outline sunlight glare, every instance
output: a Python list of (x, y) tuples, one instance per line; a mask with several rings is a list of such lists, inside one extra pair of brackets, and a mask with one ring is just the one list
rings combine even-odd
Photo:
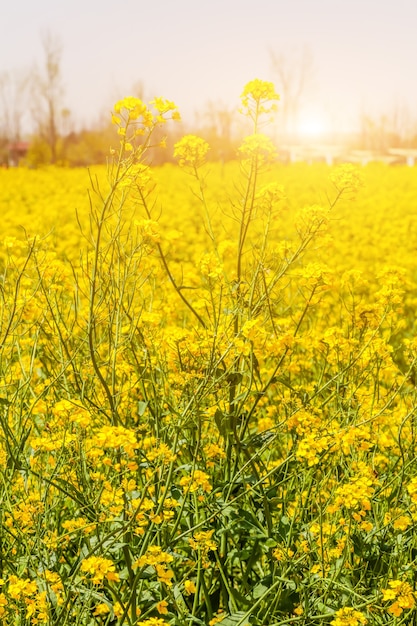
[(317, 113), (313, 112), (309, 113), (307, 112), (301, 115), (298, 126), (298, 133), (303, 136), (312, 137), (317, 137), (325, 134), (329, 131), (328, 126), (324, 117)]

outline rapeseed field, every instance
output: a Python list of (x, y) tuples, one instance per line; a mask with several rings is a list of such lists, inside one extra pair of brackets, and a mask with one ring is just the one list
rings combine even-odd
[(155, 128), (180, 118), (174, 103), (158, 98), (148, 105), (135, 98), (122, 99), (114, 109), (115, 141), (107, 169), (0, 170), (0, 424), (1, 529), (0, 542), (0, 620), (7, 626), (43, 625), (66, 626), (320, 625), (345, 626), (415, 624), (417, 489), (416, 435), (417, 178), (413, 167), (277, 164), (275, 147), (261, 124), (273, 114), (278, 97), (271, 83), (254, 80), (242, 92), (242, 109), (253, 124), (253, 133), (242, 142), (235, 163), (208, 163), (209, 144), (188, 134), (175, 145), (176, 163), (153, 168), (146, 159)]

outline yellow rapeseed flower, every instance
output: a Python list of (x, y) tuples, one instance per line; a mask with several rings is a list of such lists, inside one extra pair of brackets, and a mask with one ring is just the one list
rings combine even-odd
[(382, 590), (383, 597), (383, 601), (394, 601), (388, 608), (388, 612), (397, 617), (401, 615), (404, 610), (411, 609), (415, 607), (415, 595), (411, 586), (408, 582), (397, 580), (393, 580), (388, 582), (388, 588)]
[(329, 623), (333, 626), (359, 626), (368, 624), (368, 620), (362, 612), (358, 611), (353, 608), (349, 607), (345, 607), (338, 610), (335, 614), (335, 618)]
[(92, 582), (96, 585), (102, 584), (104, 580), (112, 582), (119, 582), (119, 576), (115, 569), (116, 569), (114, 563), (109, 559), (102, 557), (92, 556), (83, 560), (81, 564), (81, 571), (89, 575)]
[(210, 148), (208, 143), (203, 139), (197, 136), (189, 134), (185, 136), (174, 145), (174, 157), (179, 158), (179, 165), (182, 167), (186, 167), (197, 168), (204, 164), (208, 152)]

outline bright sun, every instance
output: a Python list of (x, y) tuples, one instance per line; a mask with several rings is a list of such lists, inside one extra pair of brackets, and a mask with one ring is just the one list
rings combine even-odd
[(325, 134), (328, 130), (325, 118), (316, 113), (304, 113), (300, 118), (298, 125), (298, 130), (300, 135), (315, 137)]

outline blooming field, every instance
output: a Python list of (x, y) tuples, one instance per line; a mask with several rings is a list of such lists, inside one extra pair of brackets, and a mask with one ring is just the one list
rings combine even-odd
[(417, 226), (416, 213), (417, 181), (413, 168), (276, 165), (271, 141), (259, 132), (259, 120), (271, 114), (276, 95), (271, 84), (253, 80), (245, 89), (241, 103), (255, 130), (239, 150), (238, 161), (223, 166), (204, 163), (208, 146), (196, 136), (186, 136), (174, 149), (179, 164), (154, 169), (143, 164), (154, 127), (177, 115), (174, 104), (157, 98), (152, 110), (131, 97), (117, 103), (113, 119), (120, 136), (120, 149), (106, 170), (0, 170), (1, 243), (0, 248), (0, 474), (1, 478), (0, 617), (6, 626), (27, 624), (136, 626), (325, 624), (347, 626), (413, 623), (417, 545), (416, 380)]

